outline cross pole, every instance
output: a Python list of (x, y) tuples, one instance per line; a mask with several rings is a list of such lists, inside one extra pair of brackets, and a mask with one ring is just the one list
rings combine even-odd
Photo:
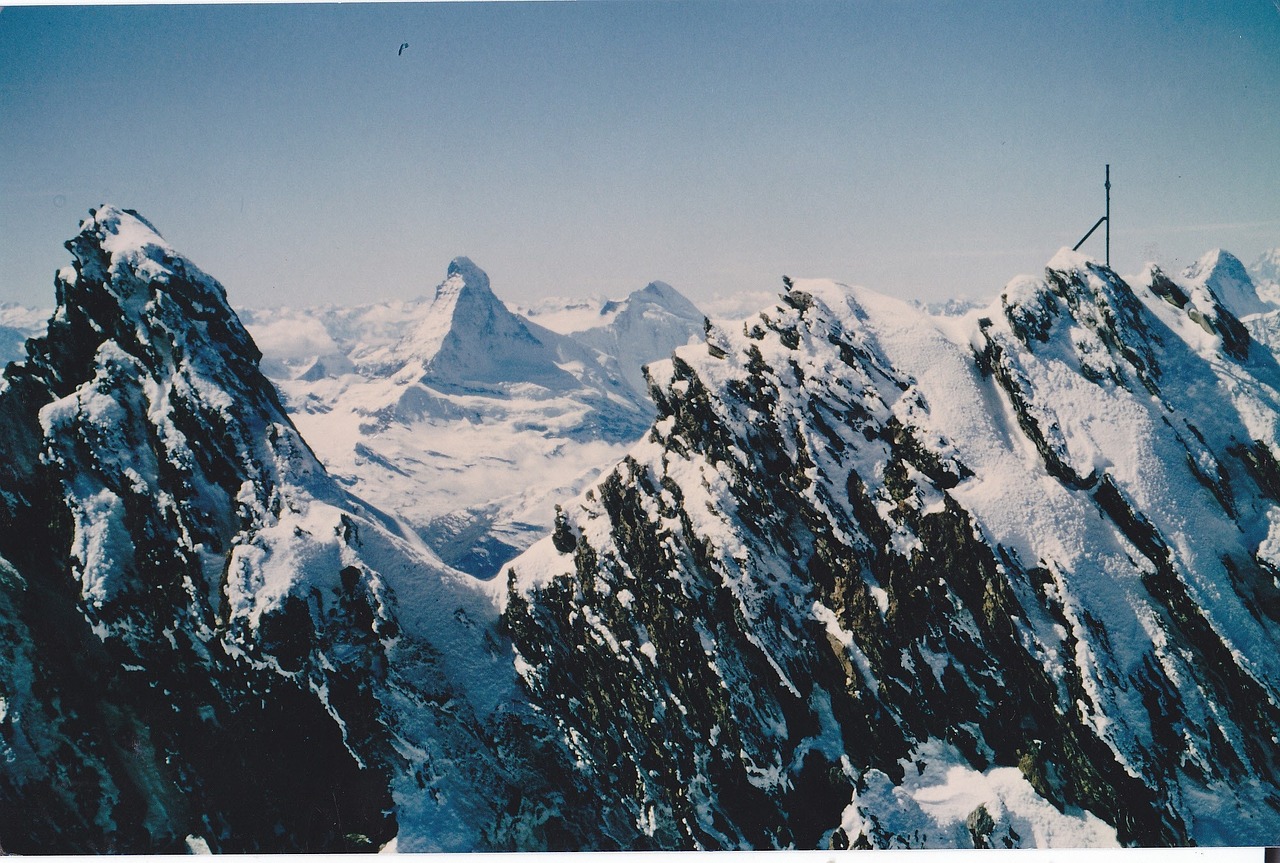
[(1106, 222), (1105, 243), (1105, 264), (1110, 267), (1110, 196), (1111, 184), (1109, 176), (1109, 163), (1105, 170), (1105, 181), (1104, 185), (1106, 197), (1106, 207), (1104, 216), (1099, 219), (1073, 248), (1076, 252), (1089, 238), (1100, 225)]

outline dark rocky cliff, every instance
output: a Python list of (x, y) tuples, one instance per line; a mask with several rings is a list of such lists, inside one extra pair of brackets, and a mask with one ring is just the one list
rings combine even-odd
[[(377, 579), (358, 567), (320, 574), (252, 617), (228, 605), (235, 579), (248, 573), (252, 550), (268, 548), (259, 535), (299, 498), (295, 486), (320, 471), (257, 367), (257, 350), (228, 307), (220, 286), (170, 250), (147, 223), (131, 212), (105, 208), (92, 215), (68, 246), (76, 261), (57, 276), (58, 305), (45, 336), (30, 343), (27, 361), (9, 367), (0, 401), (7, 456), (0, 468), (1, 619), (5, 629), (0, 736), (8, 765), (0, 774), (0, 839), (8, 852), (181, 851), (188, 836), (201, 838), (216, 850), (337, 850), (384, 842), (396, 833), (388, 784), (355, 753), (372, 748), (360, 738), (376, 709), (370, 682), (377, 679), (390, 623)], [(323, 671), (315, 662), (321, 652), (332, 661)]]
[[(529, 693), (565, 728), (565, 745), (602, 786), (615, 788), (634, 828), (623, 844), (676, 848), (1038, 844), (1070, 830), (1127, 844), (1263, 841), (1280, 826), (1277, 756), (1276, 586), (1267, 554), (1274, 493), (1266, 466), (1275, 460), (1277, 367), (1218, 305), (1211, 329), (1153, 286), (1139, 294), (1108, 270), (1069, 255), (1039, 279), (1013, 283), (993, 311), (941, 323), (888, 298), (827, 284), (800, 283), (737, 333), (711, 331), (706, 347), (682, 350), (653, 380), (660, 416), (648, 441), (585, 496), (564, 507), (555, 536), (512, 564), (506, 616)], [(924, 791), (956, 767), (977, 787), (1017, 775), (1050, 809), (1035, 814), (1006, 790), (980, 793), (968, 815), (941, 812)], [(1188, 325), (1220, 340), (1202, 345)]]

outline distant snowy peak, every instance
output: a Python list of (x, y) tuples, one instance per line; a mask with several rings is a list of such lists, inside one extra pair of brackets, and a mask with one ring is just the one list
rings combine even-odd
[(1274, 311), (1275, 306), (1262, 299), (1242, 262), (1229, 252), (1218, 248), (1207, 253), (1183, 272), (1183, 278), (1193, 285), (1211, 290), (1218, 300), (1237, 317)]
[(618, 318), (632, 318), (659, 315), (677, 319), (700, 322), (704, 317), (703, 312), (682, 294), (670, 285), (660, 281), (653, 281), (643, 288), (633, 292), (621, 303), (608, 303), (602, 310), (602, 314), (616, 312)]
[(516, 311), (531, 322), (561, 335), (573, 335), (610, 326), (622, 315), (636, 315), (643, 309), (660, 310), (679, 317), (701, 320), (704, 313), (677, 290), (665, 282), (654, 281), (621, 299), (611, 299), (599, 295), (587, 297), (549, 297), (529, 304), (516, 307)]
[(25, 356), (25, 344), (27, 339), (35, 337), (44, 332), (51, 313), (50, 309), (34, 309), (12, 303), (0, 303), (0, 368), (12, 361), (19, 360)]
[(581, 302), (566, 304), (559, 312), (544, 304), (542, 314), (534, 313), (534, 320), (599, 353), (616, 369), (615, 373), (635, 398), (647, 401), (647, 385), (643, 369), (648, 362), (668, 357), (672, 350), (702, 336), (706, 319), (702, 312), (680, 292), (664, 282), (654, 281), (630, 294), (623, 300), (598, 301), (598, 312), (590, 313), (589, 307)]
[(1263, 252), (1247, 269), (1255, 281), (1280, 282), (1280, 246)]
[(452, 388), (481, 389), (500, 384), (531, 383), (553, 389), (576, 387), (576, 380), (556, 364), (554, 353), (531, 330), (524, 320), (511, 312), (492, 292), (487, 274), (467, 258), (459, 256), (450, 263), (445, 280), (437, 287), (433, 300), (404, 339), (392, 352), (409, 361), (422, 363), (423, 381)]
[(422, 316), (408, 336), (403, 346), (408, 351), (427, 359), (434, 357), (442, 348), (450, 333), (458, 326), (494, 331), (507, 310), (492, 292), (487, 274), (466, 257), (457, 257), (447, 267), (446, 278), (436, 287), (433, 298)]
[(1280, 307), (1280, 246), (1262, 253), (1247, 269), (1261, 298)]

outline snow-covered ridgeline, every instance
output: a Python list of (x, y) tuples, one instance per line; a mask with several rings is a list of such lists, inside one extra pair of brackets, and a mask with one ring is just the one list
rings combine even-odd
[[(659, 282), (595, 311), (599, 327), (510, 313), (472, 262), (457, 258), (431, 298), (352, 309), (268, 312), (243, 328), (218, 284), (176, 253), (141, 216), (105, 207), (86, 221), (58, 281), (58, 310), (0, 389), (0, 662), (0, 836), (9, 850), (371, 849), (393, 838), (398, 850), (1031, 845), (1263, 841), (1275, 833), (1280, 527), (1277, 362), (1259, 343), (1279, 329), (1234, 257), (1215, 251), (1177, 278), (1150, 267), (1128, 284), (1087, 258), (1063, 252), (1041, 278), (1016, 279), (991, 306), (934, 315), (873, 292), (819, 281), (791, 282), (779, 303), (741, 322), (720, 323), (649, 371), (656, 408), (622, 367), (704, 331), (698, 311)], [(513, 576), (482, 582), (443, 563), (428, 543), (496, 563), (543, 529), (552, 534), (512, 564)], [(587, 485), (588, 465), (619, 464), (559, 509), (551, 502)], [(283, 401), (262, 373), (251, 332), (261, 334)], [(515, 518), (538, 508), (545, 528)]]
[[(601, 782), (624, 787), (634, 820), (659, 846), (782, 843), (949, 844), (974, 840), (973, 824), (885, 813), (873, 800), (925, 801), (937, 786), (904, 775), (941, 776), (931, 759), (950, 758), (954, 769), (990, 777), (1013, 766), (1044, 800), (1107, 822), (1119, 841), (1224, 843), (1273, 834), (1279, 671), (1274, 630), (1280, 599), (1269, 551), (1278, 514), (1277, 373), (1275, 356), (1252, 345), (1229, 305), (1215, 266), (1176, 282), (1150, 268), (1136, 289), (1083, 256), (1062, 253), (1041, 279), (1015, 279), (992, 307), (944, 319), (867, 290), (797, 280), (779, 305), (652, 368), (661, 412), (652, 434), (605, 480), (565, 507), (556, 533), (515, 561), (506, 614), (528, 690), (566, 727), (566, 745)], [(1049, 828), (1006, 785), (985, 809)], [(845, 799), (845, 811), (800, 816), (797, 798)]]
[(106, 207), (94, 212), (68, 246), (76, 259), (58, 274), (58, 307), (25, 361), (8, 369), (0, 403), (9, 456), (0, 469), (0, 604), (7, 641), (0, 671), (0, 742), (8, 767), (0, 775), (0, 833), (8, 848), (153, 851), (195, 846), (239, 851), (374, 848), (395, 837), (403, 850), (455, 849), (505, 841), (497, 820), (514, 812), (510, 790), (538, 780), (515, 777), (495, 752), (505, 732), (477, 735), (480, 726), (521, 727), (524, 710), (509, 659), (490, 627), (496, 609), (471, 578), (450, 569), (387, 516), (335, 485), (298, 434), (257, 363), (258, 349), (227, 304), (221, 286), (171, 249), (147, 222), (132, 212)]

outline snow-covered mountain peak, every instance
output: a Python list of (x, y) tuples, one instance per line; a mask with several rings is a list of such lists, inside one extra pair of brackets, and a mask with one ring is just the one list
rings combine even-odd
[(661, 281), (652, 281), (643, 288), (631, 293), (624, 302), (629, 307), (657, 307), (675, 316), (690, 319), (700, 318), (704, 315), (689, 299), (670, 285)]
[(1052, 270), (1066, 273), (1076, 271), (1085, 272), (1091, 264), (1100, 265), (1101, 263), (1086, 253), (1075, 251), (1067, 247), (1061, 247), (1045, 265), (1047, 270)]
[(1209, 289), (1217, 300), (1238, 318), (1273, 311), (1275, 307), (1261, 299), (1243, 263), (1230, 252), (1220, 249), (1213, 249), (1183, 271), (1183, 277), (1188, 283)]
[(198, 389), (230, 389), (231, 399), (247, 411), (259, 408), (282, 415), (274, 390), (257, 368), (261, 353), (228, 304), (223, 286), (173, 250), (150, 223), (130, 210), (103, 205), (82, 222), (79, 233), (65, 244), (75, 260), (58, 271), (55, 284), (57, 304), (46, 335), (32, 341), (28, 365), (53, 391), (65, 396), (74, 383), (91, 378), (99, 349), (112, 344), (139, 365), (140, 373), (162, 382), (177, 374)]
[[(480, 268), (467, 256), (456, 256), (447, 267), (446, 282), (454, 276), (459, 277), (462, 283), (474, 287), (479, 290), (489, 290), (489, 280), (487, 274)], [(439, 295), (439, 288), (436, 295)], [(445, 287), (442, 283), (441, 288)]]
[(135, 211), (105, 204), (91, 211), (88, 217), (80, 222), (80, 235), (68, 244), (75, 246), (78, 239), (94, 238), (101, 247), (113, 256), (146, 255), (153, 249), (165, 254), (174, 255), (173, 251), (154, 225)]
[(577, 384), (573, 376), (558, 367), (553, 351), (532, 332), (525, 321), (510, 311), (492, 291), (487, 274), (466, 257), (457, 257), (450, 263), (445, 278), (407, 336), (390, 353), (410, 363), (421, 363), (422, 381), (465, 390), (490, 388), (496, 385), (529, 383), (554, 389), (573, 389)]
[(1280, 246), (1264, 252), (1247, 268), (1259, 296), (1269, 303), (1280, 307)]
[[(58, 274), (66, 288), (75, 288), (78, 274), (100, 281), (123, 300), (137, 299), (132, 290), (146, 282), (162, 286), (175, 276), (190, 277), (193, 284), (207, 289), (208, 297), (203, 301), (227, 309), (225, 292), (222, 287), (175, 251), (152, 224), (135, 211), (105, 204), (90, 211), (90, 216), (81, 222), (79, 233), (65, 244), (76, 260)], [(112, 278), (119, 273), (135, 273), (145, 279)]]
[(448, 266), (445, 279), (437, 286), (426, 316), (441, 323), (453, 323), (461, 316), (480, 320), (498, 315), (498, 307), (505, 311), (505, 307), (492, 291), (488, 275), (467, 257), (460, 256), (453, 259)]
[(1270, 281), (1280, 281), (1280, 246), (1263, 252), (1252, 264), (1248, 269), (1255, 279)]

